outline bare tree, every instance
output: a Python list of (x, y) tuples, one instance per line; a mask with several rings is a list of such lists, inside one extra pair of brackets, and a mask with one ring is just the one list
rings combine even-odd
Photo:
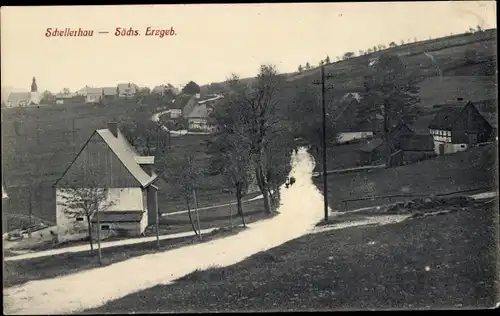
[(250, 156), (255, 172), (256, 179), (260, 190), (263, 195), (264, 204), (264, 208), (267, 213), (272, 213), (272, 208), (270, 202), (269, 190), (270, 186), (267, 180), (266, 148), (270, 145), (274, 138), (281, 137), (286, 130), (280, 123), (284, 118), (280, 114), (278, 107), (280, 100), (283, 100), (284, 84), (284, 77), (277, 72), (275, 66), (269, 65), (262, 65), (260, 71), (253, 85), (242, 85), (238, 77), (234, 76), (230, 81), (230, 85), (231, 92), (228, 96), (228, 101), (232, 103), (232, 107), (239, 109), (238, 120), (230, 118), (226, 121), (226, 130), (238, 135), (240, 141), (244, 142), (250, 147)]
[[(245, 194), (248, 187), (249, 178), (249, 174), (252, 170), (250, 155), (250, 146), (238, 134), (230, 133), (225, 127), (224, 123), (224, 118), (216, 119), (218, 123), (216, 126), (220, 127), (209, 144), (211, 156), (211, 165), (215, 172), (221, 174), (226, 184), (232, 188), (230, 191), (234, 193), (237, 201), (237, 214), (241, 217), (243, 226), (246, 227), (242, 203), (242, 199)], [(231, 114), (227, 113), (222, 113), (218, 111), (216, 116)]]
[(93, 254), (93, 243), (92, 220), (95, 215), (97, 222), (97, 234), (99, 262), (102, 263), (100, 243), (101, 238), (100, 233), (99, 213), (105, 212), (116, 203), (109, 198), (109, 190), (99, 179), (101, 176), (91, 171), (87, 170), (83, 173), (82, 182), (70, 184), (66, 187), (59, 189), (61, 193), (62, 199), (58, 204), (64, 207), (63, 212), (70, 218), (75, 219), (75, 223), (79, 223), (76, 219), (83, 216), (86, 220), (91, 250)]
[(389, 43), (389, 47), (391, 47), (392, 48), (397, 46), (397, 44), (393, 41)]
[(195, 153), (189, 152), (182, 156), (176, 157), (170, 153), (161, 157), (160, 165), (161, 175), (165, 180), (179, 188), (179, 192), (183, 197), (186, 203), (189, 218), (193, 231), (201, 239), (201, 231), (198, 220), (198, 228), (196, 228), (192, 216), (191, 209), (191, 205), (194, 205), (197, 212), (197, 201), (193, 200), (195, 199), (196, 190), (203, 175), (204, 170), (196, 164), (195, 157)]
[(310, 63), (308, 62), (306, 62), (305, 69), (308, 70), (311, 68)]

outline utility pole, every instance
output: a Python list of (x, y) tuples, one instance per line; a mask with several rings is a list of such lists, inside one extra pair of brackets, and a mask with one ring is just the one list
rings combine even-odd
[[(321, 92), (322, 114), (322, 147), (323, 169), (324, 203), (324, 218), (325, 222), (328, 221), (328, 199), (327, 195), (328, 191), (327, 186), (327, 165), (326, 160), (327, 162), (326, 145), (326, 105), (325, 94), (326, 90), (325, 85), (325, 80), (333, 78), (330, 74), (325, 76), (324, 65), (320, 67), (321, 71), (321, 81), (314, 81), (313, 84), (321, 85)], [(333, 85), (328, 88), (333, 89)]]
[(155, 204), (156, 222), (156, 228), (157, 242), (157, 246), (158, 250), (160, 250), (160, 246), (159, 229), (159, 213), (158, 202), (158, 198), (157, 189), (155, 189)]
[(200, 240), (202, 239), (200, 223), (199, 219), (198, 208), (198, 203), (196, 193), (196, 189), (193, 189), (193, 194), (195, 206), (196, 216), (198, 228), (198, 232)]

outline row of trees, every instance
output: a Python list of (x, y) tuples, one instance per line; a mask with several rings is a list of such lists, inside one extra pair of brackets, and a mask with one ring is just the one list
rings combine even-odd
[[(375, 52), (382, 51), (388, 48), (393, 48), (399, 46), (393, 41), (387, 45), (382, 44), (376, 45), (365, 50), (358, 50), (358, 56), (368, 55)], [(337, 61), (346, 60), (352, 58), (356, 56), (356, 52), (346, 52), (341, 56), (337, 56), (336, 59)], [(305, 66), (299, 65), (298, 70), (299, 74), (305, 70), (313, 68), (308, 61)], [(320, 66), (325, 65), (331, 63), (329, 55), (324, 60), (320, 60), (318, 64)], [(412, 39), (409, 39), (405, 42), (405, 40), (401, 40), (399, 44), (403, 45), (406, 43), (417, 42), (417, 38), (416, 37)]]

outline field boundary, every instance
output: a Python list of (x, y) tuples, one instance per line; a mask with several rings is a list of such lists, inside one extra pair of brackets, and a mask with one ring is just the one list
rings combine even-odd
[[(432, 194), (397, 194), (395, 195), (387, 195), (367, 197), (363, 198), (351, 199), (346, 199), (341, 201), (342, 206), (342, 212), (346, 212), (347, 206), (349, 202), (372, 200), (388, 199), (388, 203), (397, 202), (393, 199), (400, 198), (406, 198), (411, 197), (415, 198), (422, 197), (428, 197)], [(496, 186), (483, 186), (485, 187), (480, 187), (468, 189), (454, 191), (443, 193), (433, 195), (439, 197), (446, 196), (461, 193), (466, 193), (474, 191), (485, 190), (492, 190), (490, 189), (497, 190)]]

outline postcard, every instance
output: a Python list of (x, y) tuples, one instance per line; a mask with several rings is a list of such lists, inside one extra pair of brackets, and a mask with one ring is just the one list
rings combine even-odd
[(1, 7), (1, 78), (3, 286), (4, 314), (28, 315), (136, 313), (385, 310), (484, 309), (499, 306), (498, 124), (496, 3), (492, 1), (297, 3)]

